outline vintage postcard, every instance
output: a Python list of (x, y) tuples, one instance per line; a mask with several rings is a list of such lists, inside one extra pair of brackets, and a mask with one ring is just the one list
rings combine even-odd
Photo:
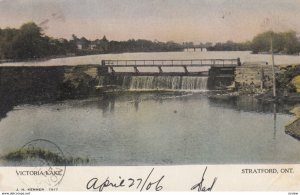
[(282, 191), (298, 195), (300, 187), (300, 0), (92, 0), (0, 0), (0, 191), (4, 194), (25, 194), (38, 191), (56, 192), (149, 191), (195, 191), (199, 192), (212, 191), (216, 192), (249, 191)]

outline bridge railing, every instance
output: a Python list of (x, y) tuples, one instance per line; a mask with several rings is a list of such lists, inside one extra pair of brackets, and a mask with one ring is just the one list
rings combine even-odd
[(229, 67), (237, 66), (240, 60), (236, 59), (194, 59), (190, 60), (103, 60), (101, 64), (106, 66), (113, 67), (132, 67), (136, 66), (147, 67), (155, 67), (162, 66), (166, 67), (181, 66), (197, 66), (197, 67), (201, 66), (222, 67), (226, 67), (231, 66)]
[(131, 75), (131, 74), (136, 75), (184, 75), (188, 76), (197, 75), (207, 75), (210, 67), (227, 67), (231, 68), (240, 64), (239, 59), (194, 59), (190, 60), (102, 60), (102, 72), (110, 74)]

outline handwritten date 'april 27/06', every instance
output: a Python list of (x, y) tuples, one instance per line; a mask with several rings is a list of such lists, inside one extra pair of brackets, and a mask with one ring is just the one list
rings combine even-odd
[(119, 181), (115, 182), (113, 182), (108, 176), (104, 182), (98, 180), (100, 179), (96, 178), (92, 178), (92, 179), (88, 181), (86, 188), (89, 190), (95, 190), (102, 191), (107, 188), (109, 187), (114, 188), (123, 188), (127, 187), (129, 188), (133, 188), (142, 192), (142, 191), (147, 190), (145, 191), (151, 190), (160, 191), (163, 189), (162, 182), (165, 177), (164, 175), (160, 177), (154, 179), (151, 177), (153, 173), (154, 169), (153, 167), (152, 169), (146, 178), (127, 178), (125, 179), (119, 176)]
[[(104, 180), (97, 178), (96, 177), (89, 180), (86, 186), (86, 190), (103, 191), (109, 188), (113, 189), (122, 188), (127, 188), (140, 191), (159, 191), (163, 190), (164, 186), (163, 187), (165, 178), (166, 179), (165, 175), (162, 175), (157, 177), (153, 176), (154, 168), (152, 168), (152, 169), (148, 175), (144, 178), (122, 178), (120, 175), (117, 180), (114, 181), (108, 177)], [(207, 166), (202, 174), (202, 178), (194, 185), (190, 188), (190, 190), (194, 191), (212, 191), (213, 188), (217, 180), (217, 177), (215, 177), (212, 183), (208, 186), (204, 186), (205, 180), (205, 175), (207, 170)]]

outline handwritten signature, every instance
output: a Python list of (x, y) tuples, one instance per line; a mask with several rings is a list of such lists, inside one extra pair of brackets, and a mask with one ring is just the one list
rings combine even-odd
[(154, 167), (152, 169), (148, 175), (144, 178), (128, 178), (124, 179), (121, 177), (119, 177), (119, 181), (115, 182), (111, 181), (109, 177), (106, 178), (104, 182), (99, 181), (99, 178), (94, 178), (90, 179), (85, 187), (89, 190), (97, 190), (100, 192), (109, 187), (116, 188), (123, 188), (127, 187), (130, 188), (134, 188), (140, 191), (141, 192), (146, 190), (147, 191), (151, 190), (160, 191), (163, 189), (162, 182), (165, 176), (164, 175), (155, 179), (155, 180), (151, 177), (154, 171)]
[(205, 180), (205, 178), (204, 180), (207, 169), (207, 166), (204, 171), (200, 182), (194, 185), (191, 189), (193, 192), (193, 190), (197, 190), (199, 192), (212, 191), (213, 188), (217, 180), (217, 177), (215, 177), (212, 183), (209, 187), (205, 187), (203, 184)]

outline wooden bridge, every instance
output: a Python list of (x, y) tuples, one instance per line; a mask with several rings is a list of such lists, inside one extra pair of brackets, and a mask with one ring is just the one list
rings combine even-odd
[(100, 69), (99, 70), (99, 75), (105, 75), (112, 74), (110, 75), (135, 76), (209, 76), (209, 70), (213, 67), (222, 70), (231, 70), (240, 64), (240, 58), (237, 59), (203, 59), (181, 60), (102, 60)]

